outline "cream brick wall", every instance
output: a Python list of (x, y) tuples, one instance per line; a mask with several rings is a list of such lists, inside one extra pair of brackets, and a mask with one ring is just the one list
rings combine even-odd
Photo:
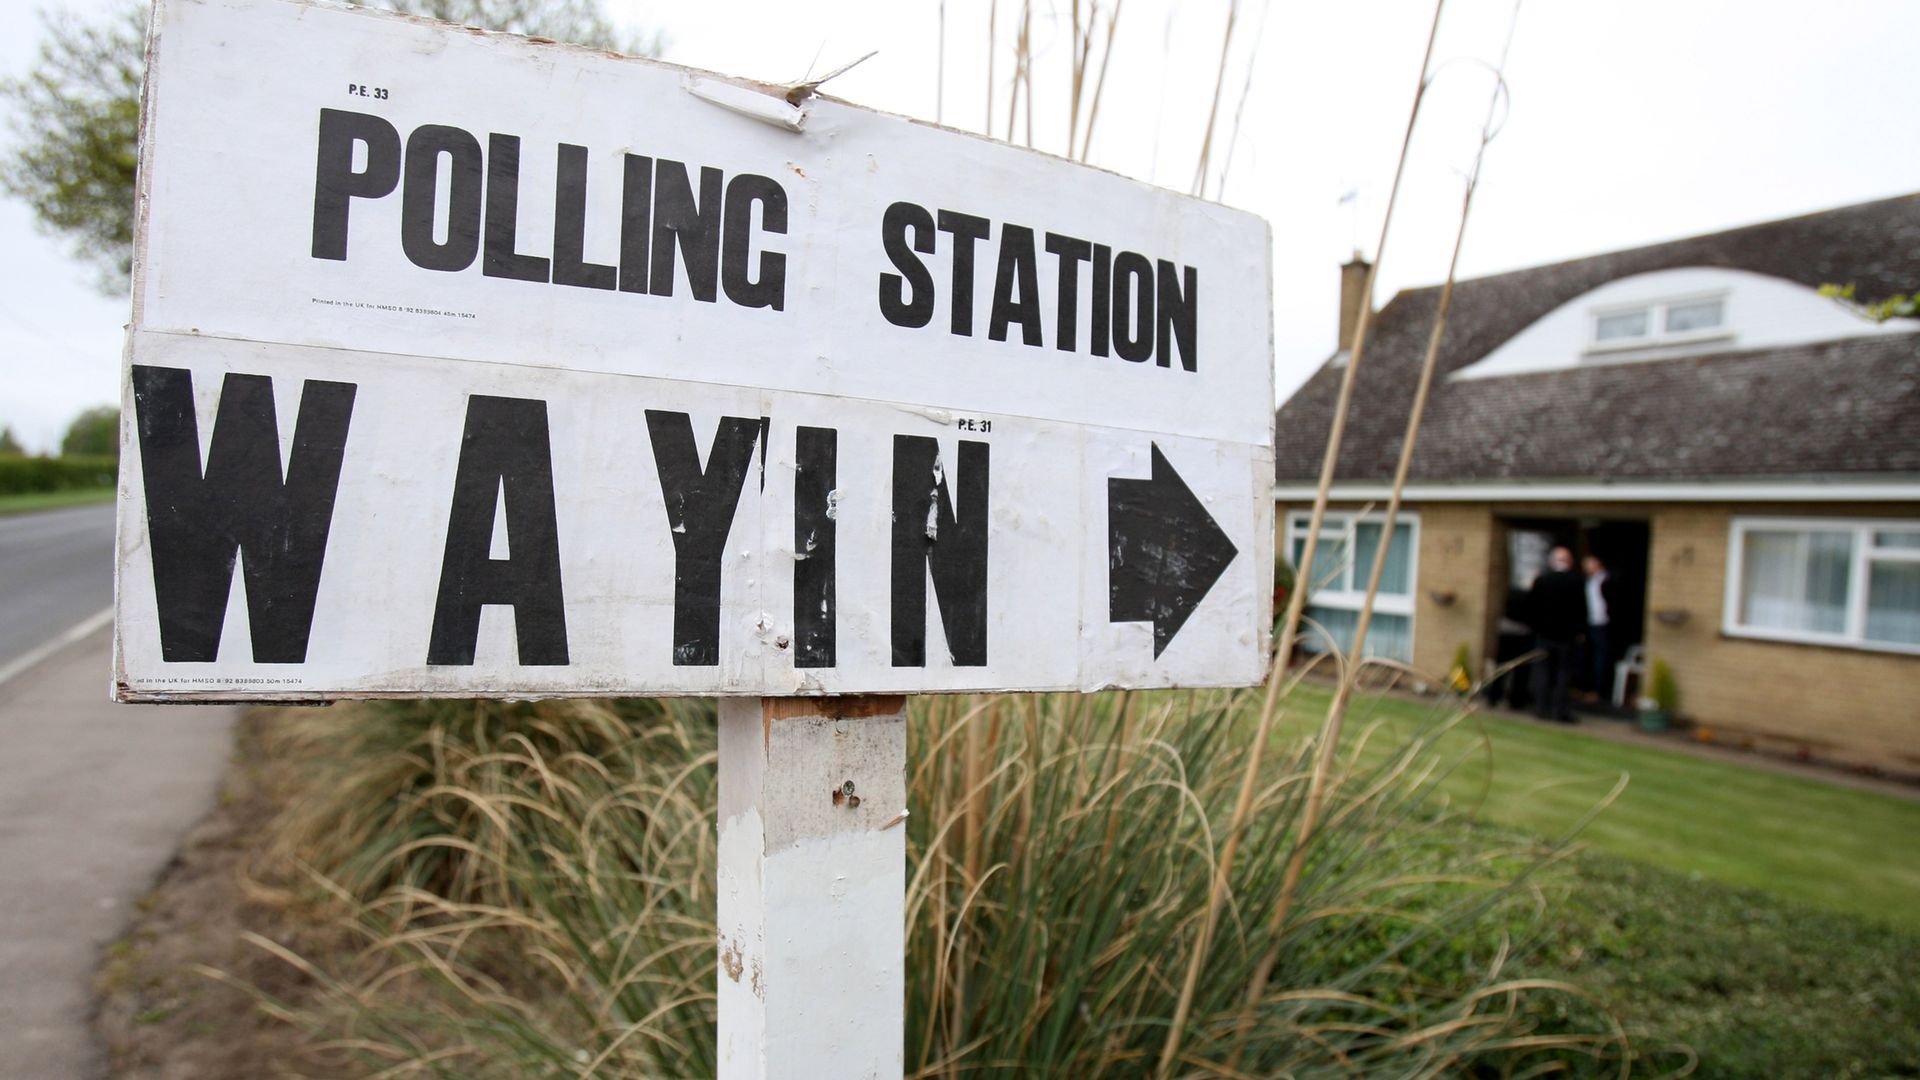
[[(1682, 715), (1724, 740), (1751, 739), (1777, 748), (1804, 750), (1818, 757), (1920, 772), (1920, 657), (1840, 647), (1790, 644), (1726, 636), (1721, 629), (1731, 521), (1737, 515), (1920, 518), (1920, 506), (1748, 506), (1700, 504), (1664, 506), (1655, 510), (1649, 576), (1648, 655), (1665, 658), (1675, 673)], [(1685, 611), (1685, 621), (1674, 627), (1653, 616), (1660, 611)]]
[(1497, 619), (1492, 607), (1498, 597), (1493, 587), (1495, 527), (1491, 509), (1485, 504), (1428, 504), (1417, 508), (1420, 524), (1416, 613), (1414, 631), (1414, 667), (1438, 682), (1445, 679), (1459, 645), (1469, 646), (1471, 671), (1476, 677), (1487, 654), (1490, 628)]
[[(1841, 761), (1920, 773), (1920, 657), (1849, 648), (1778, 643), (1728, 636), (1721, 629), (1731, 521), (1740, 515), (1920, 519), (1920, 504), (1891, 505), (1446, 503), (1407, 506), (1420, 519), (1414, 666), (1437, 681), (1449, 669), (1456, 647), (1468, 643), (1475, 666), (1483, 663), (1499, 613), (1493, 607), (1505, 574), (1504, 518), (1639, 519), (1650, 523), (1646, 642), (1649, 656), (1665, 658), (1674, 671), (1683, 716), (1721, 741), (1761, 745)], [(1295, 508), (1282, 504), (1276, 518), (1283, 552), (1286, 513)], [(1661, 611), (1686, 613), (1674, 626), (1654, 616)]]

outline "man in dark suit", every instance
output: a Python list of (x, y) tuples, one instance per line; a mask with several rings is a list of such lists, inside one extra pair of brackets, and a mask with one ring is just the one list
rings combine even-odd
[(1564, 723), (1576, 722), (1568, 704), (1569, 685), (1578, 645), (1588, 626), (1585, 578), (1575, 570), (1572, 550), (1561, 545), (1550, 552), (1547, 571), (1536, 578), (1528, 593), (1528, 607), (1537, 647), (1543, 656), (1533, 663), (1533, 695), (1537, 715)]

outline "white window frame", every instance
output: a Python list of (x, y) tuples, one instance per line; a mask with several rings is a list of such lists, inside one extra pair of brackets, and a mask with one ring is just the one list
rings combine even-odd
[[(1877, 547), (1874, 543), (1875, 532), (1895, 531), (1920, 533), (1920, 518), (1845, 518), (1740, 516), (1733, 519), (1729, 532), (1727, 567), (1723, 607), (1722, 632), (1725, 636), (1920, 656), (1920, 646), (1867, 639), (1866, 634), (1869, 563), (1874, 562), (1920, 562), (1920, 550)], [(1853, 533), (1846, 615), (1846, 629), (1838, 634), (1745, 626), (1740, 621), (1745, 537), (1749, 531), (1816, 531)]]
[[(1606, 350), (1641, 346), (1657, 338), (1660, 315), (1656, 305), (1644, 303), (1601, 306), (1589, 312), (1589, 351)], [(1646, 319), (1647, 332), (1639, 335), (1603, 339), (1598, 335), (1601, 322), (1610, 317), (1644, 312)]]
[[(1728, 298), (1731, 291), (1723, 289), (1634, 302), (1603, 305), (1589, 310), (1587, 354), (1612, 353), (1728, 339), (1733, 336), (1729, 323)], [(1722, 321), (1718, 326), (1676, 333), (1666, 331), (1668, 307), (1694, 304), (1706, 301), (1719, 301), (1722, 306)], [(1602, 340), (1597, 336), (1601, 318), (1643, 310), (1648, 314), (1648, 332), (1643, 336)]]
[[(1417, 513), (1401, 512), (1396, 519), (1396, 526), (1403, 524), (1409, 527), (1408, 591), (1404, 594), (1391, 594), (1383, 591), (1376, 597), (1375, 612), (1413, 618), (1417, 603), (1419, 584), (1419, 551), (1420, 525)], [(1315, 589), (1297, 576), (1299, 568), (1295, 566), (1297, 588), (1308, 588), (1308, 604), (1358, 612), (1363, 607), (1365, 596), (1364, 583), (1356, 583), (1359, 587), (1340, 590), (1324, 588)], [(1343, 533), (1350, 553), (1355, 549), (1358, 523), (1385, 524), (1385, 513), (1342, 511), (1328, 511), (1322, 523), (1322, 533)], [(1308, 511), (1291, 511), (1287, 517), (1287, 535), (1284, 553), (1291, 564), (1295, 541), (1307, 536), (1311, 515)], [(1316, 570), (1325, 568), (1321, 561), (1327, 550), (1324, 541), (1316, 550)]]

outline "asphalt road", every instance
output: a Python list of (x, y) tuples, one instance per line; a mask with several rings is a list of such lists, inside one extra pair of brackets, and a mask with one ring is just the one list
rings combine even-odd
[(0, 671), (111, 605), (113, 582), (114, 508), (109, 503), (54, 511), (0, 516)]
[(102, 949), (122, 934), (133, 903), (153, 885), (187, 830), (211, 809), (229, 755), (234, 709), (114, 705), (109, 702), (111, 630), (98, 616), (112, 601), (113, 508), (102, 506), (0, 517), (0, 1077), (83, 1078), (104, 1075), (105, 1053), (91, 1032), (92, 985)]

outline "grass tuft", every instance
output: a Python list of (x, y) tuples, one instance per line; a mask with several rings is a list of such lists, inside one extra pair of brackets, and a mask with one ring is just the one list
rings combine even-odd
[[(323, 1006), (289, 1012), (327, 1047), (388, 1076), (700, 1076), (714, 1072), (714, 734), (710, 705), (560, 702), (531, 705), (371, 705), (293, 717), (280, 749), (304, 753), (322, 771), (276, 830), (278, 858), (314, 867), (362, 943), (348, 960), (282, 956), (324, 984)], [(910, 718), (907, 1071), (910, 1076), (1007, 1075), (1139, 1076), (1152, 1072), (1197, 935), (1252, 732), (1257, 694), (1131, 694), (919, 699)], [(1297, 827), (1313, 746), (1303, 739), (1270, 752), (1175, 1072), (1185, 1075), (1433, 1075), (1441, 1072), (1618, 1071), (1630, 1061), (1629, 1041), (1575, 986), (1521, 967), (1542, 939), (1558, 848), (1476, 829), (1450, 812), (1443, 784), (1458, 764), (1436, 749), (1454, 722), (1438, 714), (1426, 730), (1343, 757), (1286, 920), (1269, 919)], [(1249, 1024), (1239, 1023), (1252, 966), (1273, 947), (1282, 959)]]

